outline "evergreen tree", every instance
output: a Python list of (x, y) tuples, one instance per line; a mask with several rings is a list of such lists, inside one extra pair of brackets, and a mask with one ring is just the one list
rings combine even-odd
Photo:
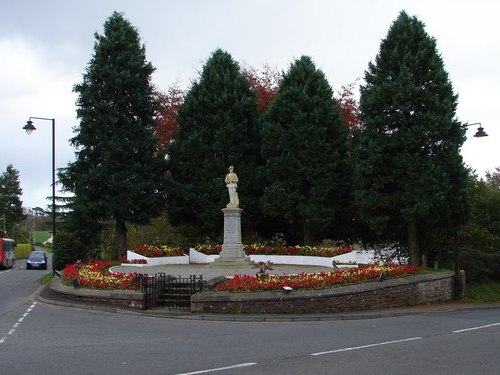
[(242, 224), (247, 227), (255, 223), (258, 216), (258, 201), (262, 187), (261, 177), (260, 134), (256, 95), (237, 64), (227, 52), (218, 49), (213, 53), (204, 66), (198, 81), (194, 82), (186, 95), (183, 107), (179, 112), (179, 133), (169, 150), (169, 170), (171, 174), (169, 193), (169, 215), (174, 224), (185, 223), (194, 224), (210, 235), (219, 235), (223, 223), (221, 210), (229, 201), (224, 181), (229, 166), (233, 165), (239, 178), (238, 188), (240, 199), (240, 207), (245, 210), (242, 216)]
[(292, 64), (288, 71), (284, 76), (277, 96), (270, 107), (263, 130), (262, 150), (266, 163), (267, 185), (262, 201), (263, 211), (270, 216), (284, 219), (291, 224), (298, 224), (303, 230), (303, 241), (310, 244), (319, 235), (331, 234), (333, 224), (348, 207), (351, 175), (347, 157), (347, 131), (342, 123), (340, 109), (337, 102), (333, 100), (333, 92), (323, 73), (317, 69), (309, 57), (303, 56)]
[(84, 74), (82, 83), (75, 85), (74, 90), (78, 95), (76, 112), (81, 124), (75, 129), (76, 136), (70, 141), (78, 149), (75, 160), (59, 175), (66, 189), (74, 193), (71, 206), (74, 211), (74, 218), (85, 225), (111, 219), (115, 221), (117, 256), (122, 256), (126, 250), (126, 223), (146, 224), (150, 218), (159, 215), (163, 209), (165, 161), (155, 155), (156, 140), (153, 133), (154, 115), (158, 103), (154, 99), (151, 77), (154, 70), (152, 64), (146, 61), (145, 48), (140, 42), (138, 31), (120, 14), (116, 12), (104, 23), (104, 35), (95, 34), (94, 54)]
[(464, 222), (468, 208), (467, 201), (467, 174), (459, 150), (464, 141), (465, 131), (455, 117), (457, 99), (437, 49), (435, 40), (425, 32), (423, 23), (403, 11), (389, 29), (387, 36), (381, 43), (380, 51), (374, 63), (370, 63), (365, 76), (366, 84), (361, 87), (360, 106), (364, 127), (357, 140), (358, 201), (369, 224), (382, 238), (400, 242), (408, 248), (411, 263), (419, 263), (424, 236), (432, 235), (432, 230), (440, 226), (446, 228), (448, 232), (455, 232), (460, 224)]
[(498, 167), (494, 174), (486, 173), (486, 181), (479, 179), (474, 175), (470, 177), (469, 183), (469, 187), (471, 206), (471, 216), (469, 221), (462, 232), (461, 244), (464, 249), (476, 249), (488, 253), (495, 253), (500, 254), (500, 187), (498, 183)]
[(22, 202), (20, 198), (22, 194), (22, 190), (20, 186), (19, 177), (19, 172), (10, 163), (6, 168), (6, 170), (0, 176), (0, 216), (5, 222), (7, 232), (10, 232), (9, 228), (18, 223), (27, 217), (23, 213)]

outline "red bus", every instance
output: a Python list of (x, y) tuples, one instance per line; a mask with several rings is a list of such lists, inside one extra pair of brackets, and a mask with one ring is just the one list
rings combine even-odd
[(13, 266), (15, 262), (15, 252), (14, 254), (15, 241), (12, 239), (4, 238), (0, 238), (0, 268), (8, 268)]

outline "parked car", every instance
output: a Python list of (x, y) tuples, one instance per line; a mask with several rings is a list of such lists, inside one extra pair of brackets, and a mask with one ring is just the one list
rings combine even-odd
[(32, 269), (47, 269), (48, 264), (48, 260), (47, 256), (44, 251), (40, 251), (36, 250), (37, 251), (32, 251), (28, 258), (26, 262), (26, 268), (27, 270)]

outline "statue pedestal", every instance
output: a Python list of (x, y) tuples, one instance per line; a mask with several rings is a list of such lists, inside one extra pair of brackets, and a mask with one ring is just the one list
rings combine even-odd
[(241, 240), (241, 213), (243, 210), (239, 208), (231, 208), (223, 208), (224, 217), (224, 237), (221, 254), (210, 266), (214, 268), (227, 268), (231, 267), (242, 268), (253, 268), (253, 262), (245, 254)]

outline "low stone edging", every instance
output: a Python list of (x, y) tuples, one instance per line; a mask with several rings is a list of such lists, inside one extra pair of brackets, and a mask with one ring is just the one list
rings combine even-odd
[[(191, 313), (247, 314), (283, 314), (351, 312), (400, 307), (429, 303), (450, 301), (453, 297), (454, 287), (454, 274), (451, 270), (431, 273), (400, 278), (388, 279), (381, 282), (372, 282), (328, 289), (312, 290), (295, 290), (289, 293), (281, 291), (238, 293), (220, 292), (206, 290), (191, 296)], [(61, 279), (55, 277), (50, 284), (51, 291), (67, 299), (80, 302), (99, 304), (105, 304), (124, 308), (143, 309), (144, 305), (142, 292), (127, 290), (101, 290), (82, 288), (76, 288), (62, 284)]]
[(334, 313), (352, 311), (360, 311), (409, 306), (418, 304), (449, 301), (453, 298), (454, 286), (454, 273), (450, 271), (439, 272), (385, 280), (381, 282), (373, 282), (329, 289), (315, 290), (298, 290), (287, 293), (283, 291), (238, 293), (205, 291), (196, 294), (191, 297), (191, 312), (196, 313), (256, 314)]
[(142, 255), (136, 253), (129, 250), (127, 250), (127, 258), (129, 261), (138, 260), (146, 260), (148, 264), (126, 263), (122, 263), (122, 265), (127, 266), (143, 267), (154, 266), (158, 266), (170, 264), (190, 264), (190, 257), (187, 255), (180, 256), (158, 257), (146, 257)]
[[(349, 253), (345, 253), (332, 257), (306, 256), (295, 255), (291, 256), (287, 255), (249, 255), (250, 260), (254, 262), (270, 262), (274, 264), (297, 265), (305, 265), (331, 267), (334, 260), (339, 268), (357, 267), (356, 261), (352, 262), (353, 254)], [(146, 260), (147, 264), (129, 263), (122, 263), (122, 266), (144, 267), (177, 264), (206, 264), (213, 263), (220, 255), (206, 255), (190, 247), (189, 255), (179, 256), (157, 257), (146, 257), (129, 250), (127, 252), (127, 258), (129, 261), (138, 260)], [(373, 262), (373, 259), (363, 256), (363, 251), (354, 250), (354, 254), (356, 259), (358, 258), (358, 252), (361, 253), (360, 257), (365, 261), (360, 263)], [(347, 264), (342, 264), (344, 262)]]
[(99, 304), (106, 304), (120, 307), (138, 309), (143, 309), (143, 295), (140, 291), (126, 290), (102, 290), (83, 288), (75, 288), (63, 284), (60, 278), (54, 278), (50, 284), (51, 291), (62, 297), (75, 301)]

